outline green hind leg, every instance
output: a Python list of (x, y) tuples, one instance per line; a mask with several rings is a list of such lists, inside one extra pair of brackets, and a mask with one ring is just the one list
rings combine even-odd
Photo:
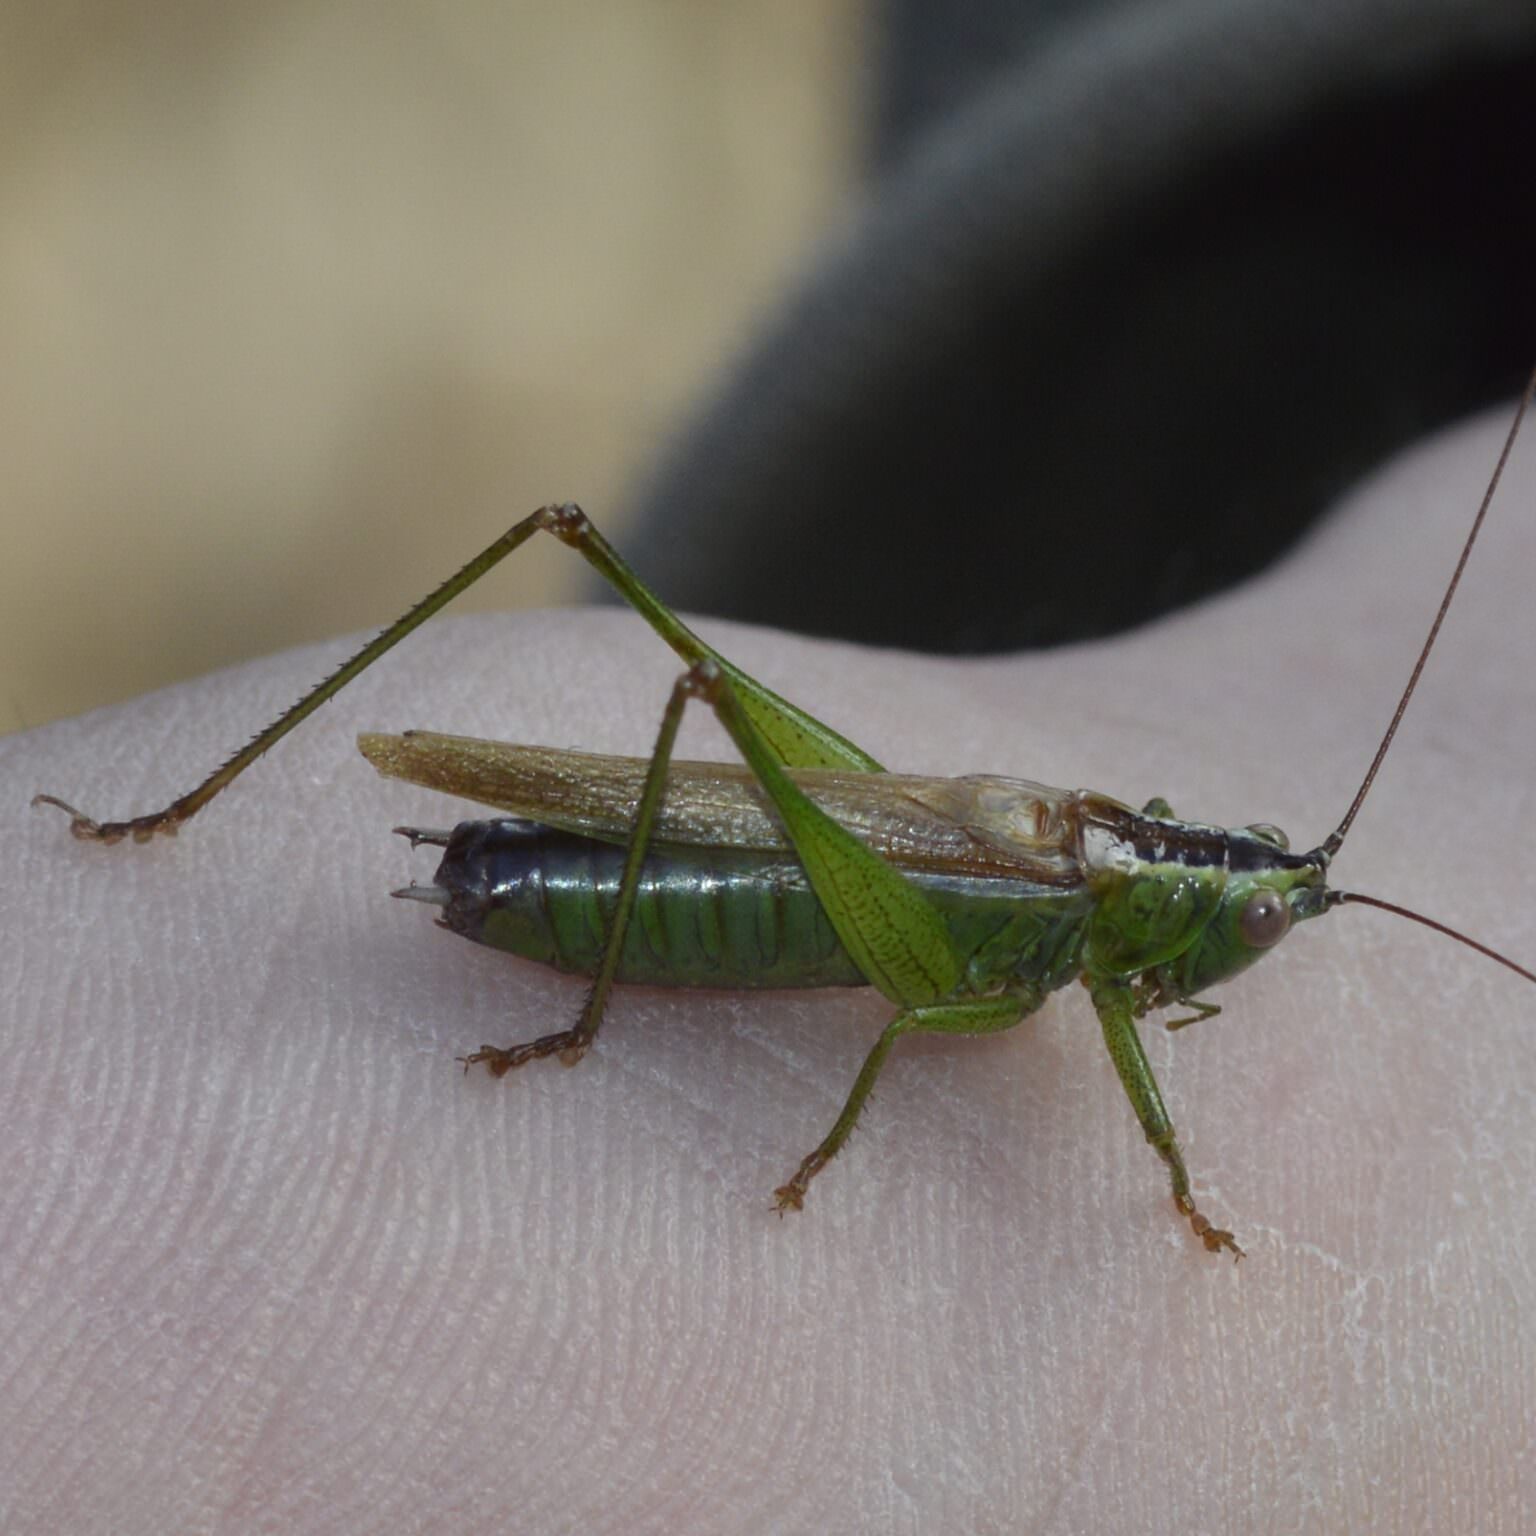
[(578, 505), (543, 506), (513, 527), (329, 675), (192, 790), (157, 811), (121, 821), (97, 821), (53, 794), (37, 794), (31, 803), (56, 807), (68, 813), (75, 837), (111, 845), (129, 837), (138, 842), (175, 832), (267, 751), (339, 691), (539, 531), (549, 532), (582, 555), (685, 661), (693, 665), (710, 662), (730, 680), (744, 712), (779, 761), (795, 766), (825, 766), (864, 771), (882, 771), (879, 763), (841, 735), (754, 680), (713, 651), (642, 583), (599, 533)]
[[(579, 1060), (595, 1037), (619, 967), (646, 854), (649, 849), (681, 718), (691, 698), (709, 703), (773, 801), (796, 854), (843, 945), (866, 978), (909, 1014), (949, 1000), (960, 984), (962, 969), (943, 919), (918, 888), (813, 803), (788, 776), (775, 749), (757, 728), (729, 675), (709, 658), (693, 665), (673, 686), (642, 787), (600, 969), (574, 1028), (508, 1048), (484, 1046), (466, 1059), (466, 1065), (483, 1064), (497, 1077), (534, 1059), (555, 1054), (569, 1064)], [(967, 1003), (957, 1005), (985, 1010), (991, 1004)]]

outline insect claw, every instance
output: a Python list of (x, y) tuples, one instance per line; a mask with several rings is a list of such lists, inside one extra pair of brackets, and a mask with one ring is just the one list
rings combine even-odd
[(30, 802), (32, 806), (52, 806), (64, 811), (71, 819), (70, 833), (77, 839), (111, 846), (130, 836), (137, 843), (147, 843), (157, 835), (174, 836), (188, 813), (178, 809), (179, 802), (164, 811), (124, 821), (99, 823), (68, 803), (50, 794), (36, 794)]
[(1225, 1249), (1232, 1252), (1234, 1256), (1234, 1263), (1240, 1263), (1246, 1256), (1246, 1252), (1236, 1243), (1232, 1233), (1225, 1230), (1208, 1227), (1201, 1235), (1207, 1249), (1210, 1253), (1218, 1253)]
[(502, 1048), (484, 1044), (479, 1050), (465, 1057), (457, 1058), (464, 1066), (466, 1074), (473, 1065), (484, 1064), (492, 1077), (503, 1077), (511, 1068), (513, 1063), (509, 1052)]
[(100, 824), (60, 798), (46, 793), (35, 794), (30, 802), (31, 807), (51, 806), (64, 811), (71, 819), (71, 833), (81, 840), (99, 841), (106, 840)]
[(803, 1210), (804, 1191), (790, 1182), (774, 1191), (776, 1213), (781, 1217), (788, 1210)]
[(1236, 1242), (1232, 1232), (1216, 1228), (1211, 1223), (1196, 1207), (1192, 1198), (1187, 1195), (1176, 1196), (1175, 1203), (1180, 1212), (1187, 1217), (1196, 1236), (1200, 1238), (1208, 1252), (1219, 1253), (1225, 1249), (1234, 1253), (1234, 1264), (1239, 1262), (1247, 1256)]
[(429, 886), (414, 883), (405, 887), (394, 890), (390, 893), (394, 898), (405, 899), (445, 907), (449, 904), (451, 898), (448, 892), (436, 885)]

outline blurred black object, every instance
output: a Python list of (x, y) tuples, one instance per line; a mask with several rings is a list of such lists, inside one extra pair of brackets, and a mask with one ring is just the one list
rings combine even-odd
[(1049, 644), (1120, 630), (1242, 578), (1282, 552), (1338, 491), (1400, 444), (1516, 388), (1536, 357), (1536, 0), (1136, 0), (1023, 4), (888, 0), (880, 16), (867, 203), (659, 468), (625, 549), (671, 604), (807, 632), (952, 653)]

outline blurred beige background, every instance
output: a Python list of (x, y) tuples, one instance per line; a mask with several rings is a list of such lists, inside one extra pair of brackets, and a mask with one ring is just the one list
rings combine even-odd
[[(613, 527), (637, 478), (827, 232), (847, 216), (865, 35), (860, 0), (610, 0), (592, 5), (268, 0), (236, 7), (91, 4), (0, 8), (0, 446), (4, 507), (0, 562), (0, 729), (16, 730), (291, 644), (384, 623), (538, 502), (577, 498)], [(586, 569), (554, 545), (527, 549), (477, 597), (481, 607), (569, 601)]]

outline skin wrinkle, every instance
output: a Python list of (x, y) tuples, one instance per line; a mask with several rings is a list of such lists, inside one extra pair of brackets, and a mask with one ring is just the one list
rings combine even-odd
[[(774, 1219), (769, 1194), (825, 1131), (886, 1011), (837, 993), (755, 997), (621, 988), (594, 1051), (572, 1072), (543, 1062), (499, 1084), (460, 1074), (454, 1054), (564, 1025), (581, 989), (454, 939), (387, 891), (429, 871), (388, 829), (455, 818), (440, 796), (378, 779), (351, 750), (356, 730), (426, 727), (612, 751), (645, 750), (677, 666), (635, 619), (609, 611), (475, 619), (431, 627), (264, 761), (172, 843), (103, 849), (74, 844), (61, 817), (16, 809), (1, 922), (27, 957), (0, 1030), (0, 1154), (24, 1178), (1, 1189), (0, 1499), (8, 1528), (149, 1531), (280, 1511), (288, 1530), (407, 1528), (465, 1515), (470, 1530), (768, 1530), (789, 1501), (834, 1530), (912, 1518), (928, 1528), (1098, 1528), (1135, 1507), (1170, 1528), (1200, 1529), (1217, 1502), (1235, 1528), (1513, 1529), (1536, 1494), (1527, 1458), (1534, 1260), (1531, 995), (1514, 977), (1388, 916), (1353, 907), (1301, 926), (1166, 1050), (1154, 1018), (1142, 1022), (1202, 1208), (1250, 1250), (1241, 1270), (1201, 1253), (1171, 1207), (1075, 986), (1034, 1023), (993, 1040), (899, 1044), (866, 1121), (796, 1215)], [(904, 772), (1007, 772), (1138, 802), (1157, 793), (1192, 820), (1276, 822), (1308, 847), (1342, 814), (1420, 639), (1504, 427), (1492, 419), (1388, 471), (1359, 504), (1263, 581), (1120, 643), (957, 666), (703, 623), (728, 655)], [(1536, 695), (1504, 675), (1536, 650), (1525, 587), (1536, 562), (1536, 497), (1527, 442), (1396, 746), (1335, 867), (1340, 883), (1421, 907), (1531, 961), (1526, 823), (1510, 820), (1536, 756)], [(3, 782), (112, 814), (150, 809), (263, 722), (253, 691), (280, 703), (324, 668), (312, 649), (0, 745)], [(1507, 755), (1441, 751), (1431, 725), (1446, 698), (1475, 718), (1484, 686), (1532, 705), (1500, 723)], [(1344, 646), (1361, 584), (1377, 591), (1369, 672), (1336, 689), (1314, 635)], [(1414, 822), (1451, 796), (1485, 834), (1423, 866)], [(689, 719), (679, 752), (725, 756), (718, 731)], [(171, 1168), (218, 1171), (219, 1220), (197, 1210), (210, 1191)], [(970, 1478), (954, 1476), (946, 1434), (963, 1430)], [(585, 694), (546, 686), (551, 668), (591, 677)], [(1302, 741), (1285, 725), (1290, 696), (1319, 733)], [(179, 1327), (157, 1324), (173, 1262)]]

